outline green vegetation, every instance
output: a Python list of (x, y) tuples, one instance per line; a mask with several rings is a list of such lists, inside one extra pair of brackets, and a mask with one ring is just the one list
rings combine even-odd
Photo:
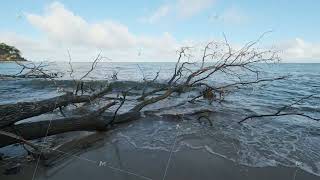
[(21, 51), (16, 48), (12, 46), (10, 46), (4, 43), (0, 43), (0, 61), (26, 61), (26, 59), (24, 59), (21, 55)]

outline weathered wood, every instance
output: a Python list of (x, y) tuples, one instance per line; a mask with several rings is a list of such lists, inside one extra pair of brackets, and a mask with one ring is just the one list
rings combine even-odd
[(5, 131), (0, 130), (0, 135), (8, 137), (15, 139), (16, 139), (20, 142), (24, 143), (28, 145), (34, 149), (37, 150), (39, 150), (38, 146), (37, 146), (32, 143), (28, 141), (23, 139), (22, 137), (18, 136), (15, 134)]
[[(17, 134), (25, 140), (31, 140), (41, 138), (47, 136), (68, 132), (77, 131), (103, 131), (107, 130), (109, 124), (113, 119), (113, 115), (100, 115), (97, 113), (95, 114), (90, 114), (83, 116), (77, 117), (73, 117), (51, 120), (53, 121), (45, 121), (26, 123), (15, 125), (11, 127), (7, 127), (2, 130), (7, 132)], [(115, 124), (127, 122), (139, 119), (141, 117), (140, 112), (130, 112), (118, 115), (113, 123)], [(9, 136), (1, 135), (0, 133), (0, 147), (2, 147), (21, 142), (19, 139), (13, 138)]]
[(14, 124), (14, 123), (24, 119), (40, 115), (45, 113), (50, 112), (60, 107), (66, 106), (70, 104), (78, 103), (89, 102), (97, 98), (102, 96), (108, 92), (112, 89), (108, 87), (103, 90), (97, 93), (90, 96), (88, 95), (77, 96), (72, 94), (73, 93), (68, 93), (64, 95), (43, 100), (31, 102), (21, 102), (14, 104), (8, 104), (0, 105), (0, 128), (3, 127)]
[(169, 89), (163, 94), (156, 97), (153, 97), (149, 99), (145, 100), (142, 102), (138, 104), (130, 110), (133, 111), (140, 111), (146, 106), (157, 102), (167, 98), (168, 97), (179, 88), (172, 88), (170, 89)]

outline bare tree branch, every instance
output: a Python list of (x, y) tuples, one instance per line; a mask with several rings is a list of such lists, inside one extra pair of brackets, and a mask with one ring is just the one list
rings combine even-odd
[(310, 98), (314, 96), (315, 95), (310, 95), (301, 98), (288, 105), (282, 107), (276, 112), (272, 114), (268, 114), (252, 115), (245, 118), (238, 122), (240, 124), (250, 119), (257, 118), (266, 117), (270, 117), (287, 116), (298, 116), (305, 117), (312, 120), (319, 121), (320, 121), (320, 118), (315, 118), (300, 112), (282, 112), (286, 110), (287, 110), (293, 106), (298, 104), (304, 101), (305, 100)]

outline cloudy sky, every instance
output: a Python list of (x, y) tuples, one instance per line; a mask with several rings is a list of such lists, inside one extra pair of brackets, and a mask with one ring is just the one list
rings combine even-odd
[(53, 61), (68, 61), (68, 49), (75, 61), (90, 61), (99, 52), (115, 61), (175, 61), (177, 48), (186, 45), (198, 45), (207, 41), (223, 39), (223, 32), (231, 44), (238, 46), (258, 37), (264, 32), (271, 30), (274, 31), (264, 38), (262, 46), (279, 48), (282, 52), (284, 62), (320, 62), (320, 25), (319, 21), (320, 15), (320, 1), (310, 0), (274, 0), (264, 1), (242, 0), (132, 0), (107, 1), (103, 0), (62, 0), (58, 1), (44, 0), (11, 0), (1, 2), (0, 20), (0, 41), (18, 47), (27, 59), (38, 61), (46, 60)]

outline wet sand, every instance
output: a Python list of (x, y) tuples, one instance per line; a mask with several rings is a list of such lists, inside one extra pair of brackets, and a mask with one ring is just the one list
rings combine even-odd
[[(93, 179), (135, 180), (148, 178), (158, 180), (164, 179), (164, 174), (169, 153), (146, 151), (142, 151), (131, 149), (124, 149), (118, 148), (119, 156), (111, 158), (112, 167), (104, 166), (76, 158), (72, 158), (65, 162), (57, 166), (48, 168), (39, 167), (37, 171), (35, 179), (44, 180), (51, 180), (74, 179), (82, 180)], [(173, 153), (171, 161), (165, 179), (169, 180), (186, 179), (200, 179), (205, 180), (220, 179), (241, 180), (239, 179), (254, 180), (268, 180), (273, 179), (290, 180), (294, 179), (299, 180), (318, 180), (318, 177), (300, 170), (296, 171), (294, 168), (274, 167), (254, 168), (236, 164), (230, 161), (217, 156), (208, 155), (208, 153), (199, 151), (192, 151), (188, 151)], [(9, 180), (32, 179), (34, 168), (34, 164), (26, 164), (19, 174), (15, 175), (0, 175), (0, 180)], [(94, 160), (104, 159), (103, 157), (112, 155), (98, 151), (85, 153), (81, 157)], [(110, 150), (116, 147), (110, 147)], [(109, 157), (105, 159), (111, 159)]]
[[(4, 175), (5, 167), (0, 163), (0, 180), (11, 180), (32, 179), (35, 172), (35, 179), (40, 180), (61, 180), (66, 179), (89, 180), (109, 179), (116, 180), (137, 180), (141, 179), (168, 180), (191, 180), (195, 179), (208, 180), (216, 179), (237, 180), (268, 180), (272, 179), (291, 180), (319, 180), (320, 177), (304, 171), (300, 169), (284, 167), (250, 167), (242, 165), (217, 155), (213, 155), (202, 149), (197, 149), (183, 148), (178, 151), (171, 151), (145, 149), (137, 148), (127, 141), (123, 140), (113, 140), (115, 132), (103, 133), (95, 134), (84, 141), (87, 146), (82, 146), (84, 142), (73, 144), (73, 148), (67, 146), (61, 150), (68, 153), (61, 153), (58, 159), (53, 158), (49, 167), (39, 165), (35, 171), (35, 162), (22, 163), (22, 167), (19, 173), (14, 175)], [(88, 142), (95, 142), (89, 146)], [(78, 144), (82, 144), (80, 149)], [(170, 163), (167, 162), (170, 158)]]

